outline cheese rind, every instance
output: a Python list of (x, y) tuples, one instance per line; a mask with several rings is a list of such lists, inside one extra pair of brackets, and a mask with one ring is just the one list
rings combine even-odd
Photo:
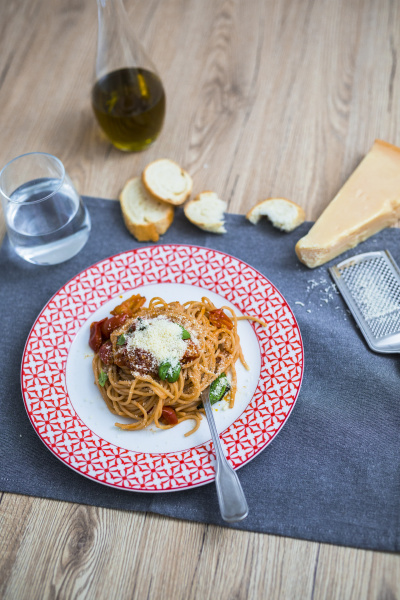
[(298, 258), (310, 268), (319, 266), (345, 252), (379, 231), (396, 223), (400, 216), (400, 148), (376, 139), (371, 149), (307, 234), (297, 242), (295, 249)]

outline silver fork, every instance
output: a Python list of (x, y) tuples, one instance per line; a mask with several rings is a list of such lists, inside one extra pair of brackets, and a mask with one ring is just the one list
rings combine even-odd
[(216, 477), (215, 479), (221, 516), (226, 522), (234, 522), (242, 520), (248, 515), (248, 505), (244, 493), (237, 475), (225, 457), (217, 430), (209, 397), (210, 387), (207, 387), (200, 396), (204, 406), (216, 455)]

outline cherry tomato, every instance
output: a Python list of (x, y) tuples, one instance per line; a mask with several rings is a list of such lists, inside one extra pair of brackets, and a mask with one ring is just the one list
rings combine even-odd
[(174, 425), (178, 424), (178, 419), (175, 411), (172, 407), (168, 406), (164, 406), (162, 410), (162, 416), (169, 425)]
[(209, 312), (208, 318), (210, 322), (218, 328), (225, 326), (230, 331), (233, 327), (233, 323), (231, 319), (226, 315), (222, 309), (216, 309)]
[(126, 314), (121, 314), (116, 316), (105, 319), (101, 326), (101, 332), (104, 339), (109, 339), (111, 333), (122, 325), (129, 316)]
[(108, 365), (113, 363), (113, 359), (112, 344), (110, 340), (109, 340), (102, 344), (99, 351), (99, 356), (103, 363)]
[(126, 300), (112, 310), (111, 314), (115, 315), (126, 314), (132, 317), (142, 306), (145, 303), (146, 299), (140, 295), (136, 294)]
[(89, 346), (93, 351), (97, 353), (99, 351), (103, 341), (102, 336), (101, 327), (103, 323), (106, 319), (96, 322), (91, 323), (90, 328)]

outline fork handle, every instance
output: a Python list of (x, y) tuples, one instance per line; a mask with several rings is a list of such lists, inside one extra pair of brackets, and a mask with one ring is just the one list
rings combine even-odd
[(248, 505), (244, 493), (237, 475), (229, 463), (224, 455), (215, 423), (210, 402), (208, 398), (203, 400), (207, 418), (216, 454), (216, 483), (219, 505), (222, 518), (228, 522), (235, 522), (244, 519), (248, 513)]
[(224, 456), (222, 461), (217, 459), (216, 480), (217, 494), (222, 518), (228, 522), (234, 522), (242, 520), (248, 515), (248, 505), (242, 488), (237, 475)]

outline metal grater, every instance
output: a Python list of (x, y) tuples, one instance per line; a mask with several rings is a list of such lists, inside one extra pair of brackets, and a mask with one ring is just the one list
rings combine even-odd
[(400, 271), (389, 251), (377, 251), (360, 254), (339, 263), (329, 270), (336, 284), (354, 317), (371, 349), (378, 352), (387, 353), (400, 352)]

